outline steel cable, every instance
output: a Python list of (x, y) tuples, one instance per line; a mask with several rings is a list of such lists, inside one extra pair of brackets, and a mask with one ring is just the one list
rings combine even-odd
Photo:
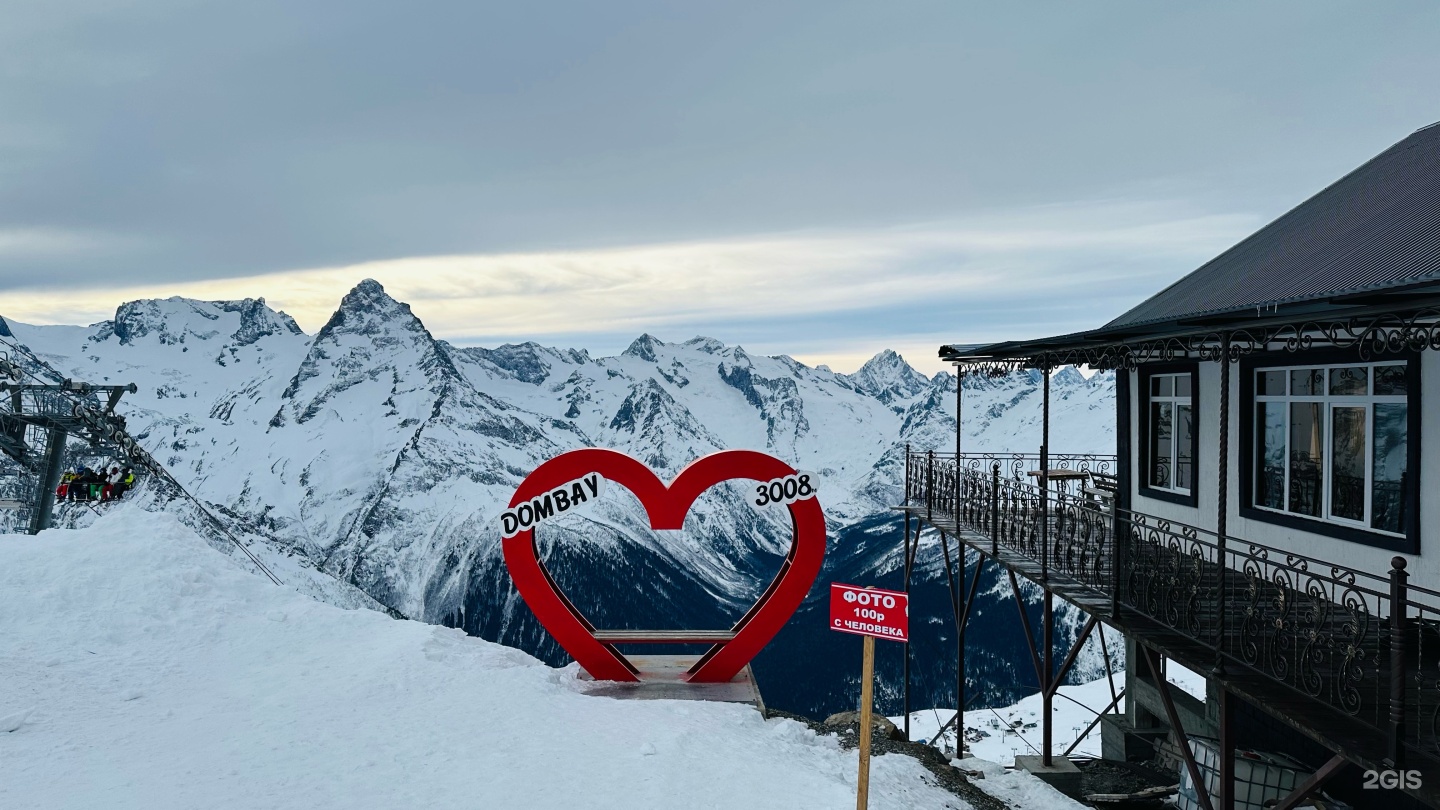
[[(119, 438), (117, 442), (133, 462), (145, 468), (152, 476), (170, 487), (193, 506), (202, 515), (212, 528), (220, 533), (244, 554), (256, 568), (276, 585), (283, 585), (282, 581), (197, 498), (192, 494), (132, 436), (108, 420), (101, 424), (102, 413), (80, 394), (63, 386), (68, 379), (24, 346), (5, 336), (0, 336), (0, 341), (25, 357), (33, 367), (29, 368), (14, 363), (8, 357), (0, 358), (0, 373), (6, 373), (14, 377), (17, 373), (48, 385), (61, 385), (60, 393), (72, 401), (72, 412), (103, 435)], [(34, 369), (46, 372), (53, 378), (49, 383)]]

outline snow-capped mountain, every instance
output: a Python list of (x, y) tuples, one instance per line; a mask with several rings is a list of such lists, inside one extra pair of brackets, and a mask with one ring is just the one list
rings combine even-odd
[[(457, 626), (558, 662), (564, 657), (522, 606), (502, 567), (498, 515), (520, 481), (541, 462), (567, 449), (599, 445), (632, 454), (667, 479), (701, 455), (725, 448), (763, 449), (817, 475), (833, 541), (823, 579), (899, 576), (899, 520), (887, 509), (899, 501), (904, 447), (953, 448), (956, 378), (943, 372), (927, 379), (892, 351), (882, 351), (852, 375), (811, 367), (785, 356), (758, 356), (708, 337), (672, 344), (644, 334), (615, 358), (531, 344), (460, 348), (433, 337), (410, 309), (367, 279), (346, 295), (330, 320), (312, 337), (260, 300), (205, 302), (175, 298), (127, 303), (108, 321), (87, 327), (7, 325), (12, 335), (64, 374), (91, 382), (138, 383), (140, 391), (121, 402), (132, 433), (193, 493), (408, 616)], [(652, 532), (635, 500), (619, 486), (597, 509), (558, 521), (541, 534), (548, 565), (571, 597), (600, 627), (719, 626), (733, 622), (769, 580), (788, 546), (789, 525), (740, 505), (738, 487), (720, 486), (696, 503), (682, 532)], [(1033, 451), (1040, 438), (1039, 373), (996, 379), (966, 378), (964, 443), (967, 451)], [(1055, 445), (1062, 452), (1113, 452), (1113, 383), (1107, 374), (1086, 377), (1070, 368), (1052, 378)], [(799, 657), (833, 656), (843, 643), (800, 627), (804, 611), (756, 664), (763, 684), (766, 670), (790, 673)], [(921, 578), (940, 588), (938, 550), (921, 559)], [(942, 688), (946, 681), (943, 652), (933, 672), (920, 676)], [(815, 712), (832, 704), (800, 705), (770, 693), (771, 703)]]

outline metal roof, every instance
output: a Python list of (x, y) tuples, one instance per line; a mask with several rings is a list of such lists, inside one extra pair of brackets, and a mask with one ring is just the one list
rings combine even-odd
[(1421, 282), (1440, 281), (1440, 125), (1431, 125), (1410, 135), (1246, 239), (1106, 325), (1105, 329), (1175, 320), (1406, 286)]
[(1102, 327), (1074, 334), (984, 345), (942, 345), (940, 355), (945, 360), (1016, 357), (1031, 353), (1190, 332), (1200, 328), (1237, 328), (1296, 317), (1319, 317), (1396, 305), (1396, 299), (1430, 299), (1440, 293), (1440, 127), (1439, 123), (1420, 129), (1236, 245)]

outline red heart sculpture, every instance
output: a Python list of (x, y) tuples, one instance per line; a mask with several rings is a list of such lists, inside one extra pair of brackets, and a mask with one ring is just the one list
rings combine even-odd
[[(628, 489), (641, 501), (655, 530), (681, 529), (688, 510), (699, 495), (716, 484), (733, 478), (766, 482), (797, 473), (789, 464), (766, 454), (747, 450), (727, 450), (708, 455), (688, 465), (667, 487), (648, 467), (628, 455), (608, 449), (588, 448), (567, 452), (542, 464), (523, 481), (508, 506), (515, 507), (593, 472)], [(729, 682), (772, 639), (803, 601), (822, 567), (826, 538), (823, 514), (817, 499), (812, 497), (788, 504), (793, 526), (792, 546), (777, 575), (758, 600), (731, 629), (732, 637), (719, 641), (688, 671), (687, 680), (694, 682)], [(639, 671), (614, 647), (617, 642), (598, 639), (595, 628), (562, 593), (539, 558), (532, 528), (501, 540), (505, 562), (519, 593), (544, 627), (583, 668), (598, 680), (639, 681)]]

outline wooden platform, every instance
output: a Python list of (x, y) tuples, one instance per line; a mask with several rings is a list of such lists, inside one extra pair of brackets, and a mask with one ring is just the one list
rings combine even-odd
[(595, 680), (582, 670), (580, 676), (583, 692), (589, 695), (619, 699), (642, 700), (694, 700), (750, 704), (763, 714), (765, 710), (759, 687), (748, 664), (734, 679), (726, 683), (689, 683), (683, 679), (686, 671), (698, 661), (701, 656), (691, 655), (637, 655), (628, 657), (632, 664), (639, 669), (642, 681), (638, 683)]
[(729, 642), (735, 638), (736, 633), (728, 630), (608, 630), (594, 632), (594, 637), (600, 641), (613, 644), (694, 644), (700, 643), (711, 644)]

